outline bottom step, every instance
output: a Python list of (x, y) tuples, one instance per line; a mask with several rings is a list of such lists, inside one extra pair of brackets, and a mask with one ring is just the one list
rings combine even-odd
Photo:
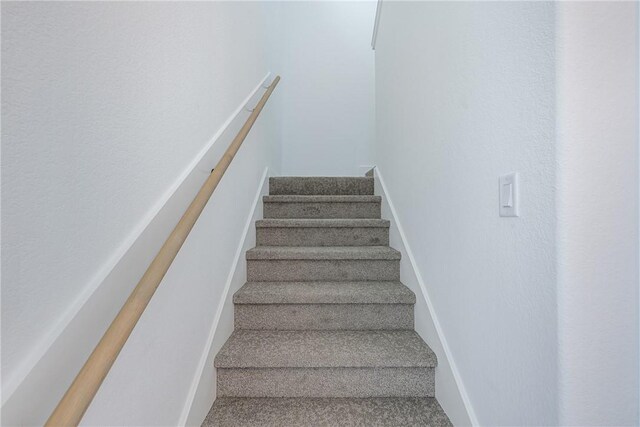
[(353, 398), (217, 398), (202, 427), (225, 426), (289, 426), (386, 426), (390, 427), (405, 426), (448, 426), (452, 425), (435, 398), (367, 398), (363, 399)]

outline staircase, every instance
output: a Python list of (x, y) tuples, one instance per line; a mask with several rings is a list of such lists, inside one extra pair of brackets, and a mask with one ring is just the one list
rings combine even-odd
[(203, 426), (411, 426), (450, 426), (450, 422), (434, 397), (436, 356), (413, 329), (415, 294), (400, 282), (400, 253), (389, 247), (389, 221), (381, 219), (380, 197), (373, 195), (373, 177), (278, 177), (269, 179), (270, 195), (264, 197), (264, 219), (256, 222), (257, 246), (246, 253), (248, 282), (234, 295), (235, 313), (235, 330), (214, 360), (217, 371), (217, 398)]

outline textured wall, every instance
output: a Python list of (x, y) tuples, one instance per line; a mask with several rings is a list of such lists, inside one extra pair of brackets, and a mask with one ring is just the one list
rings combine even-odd
[(274, 7), (279, 9), (281, 39), (277, 49), (281, 59), (279, 70), (285, 77), (282, 86), (282, 139), (283, 153), (282, 166), (284, 175), (362, 175), (365, 171), (358, 166), (371, 164), (370, 151), (374, 136), (375, 105), (374, 92), (374, 53), (370, 46), (375, 10), (375, 1), (330, 1), (274, 2)]
[[(555, 246), (554, 49), (554, 4), (541, 2), (471, 3), (445, 2), (384, 2), (376, 49), (376, 98), (377, 132), (374, 161), (379, 166), (427, 288), (462, 381), (481, 425), (554, 425), (557, 421), (557, 351)], [(519, 219), (498, 217), (498, 176), (513, 171), (520, 172), (521, 200)], [(451, 407), (445, 397), (441, 401), (445, 410)]]
[[(203, 165), (192, 162), (269, 71), (267, 17), (263, 4), (247, 2), (171, 3), (9, 2), (2, 5), (2, 368), (3, 405), (18, 384), (23, 386), (3, 408), (3, 423), (41, 424), (68, 377), (68, 370), (77, 370), (91, 345), (104, 330), (106, 320), (117, 309), (214, 164), (221, 152), (216, 145)], [(279, 163), (279, 148), (267, 123), (277, 120), (270, 109), (260, 120), (215, 193), (216, 205), (209, 207), (183, 249), (86, 416), (86, 422), (105, 425), (153, 425), (177, 423), (202, 353), (242, 230), (264, 168)], [(159, 206), (169, 198), (169, 207), (155, 217)], [(89, 301), (74, 319), (70, 319), (87, 297)], [(230, 135), (221, 136), (220, 146), (228, 144)], [(196, 166), (183, 187), (184, 174)], [(31, 370), (44, 353), (44, 363)], [(151, 234), (142, 232), (149, 220)], [(50, 346), (60, 332), (63, 338)]]
[(558, 87), (558, 223), (560, 394), (560, 422), (564, 425), (638, 425), (639, 374), (638, 347), (639, 343), (638, 314), (638, 119), (639, 42), (637, 2), (570, 2), (559, 4), (557, 25)]

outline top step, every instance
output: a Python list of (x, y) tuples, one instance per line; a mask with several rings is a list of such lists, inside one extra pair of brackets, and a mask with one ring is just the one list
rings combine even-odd
[(374, 195), (374, 179), (371, 177), (271, 177), (269, 180), (269, 194), (274, 195)]

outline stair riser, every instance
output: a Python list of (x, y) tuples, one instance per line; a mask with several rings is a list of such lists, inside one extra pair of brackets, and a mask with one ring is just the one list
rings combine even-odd
[(217, 398), (202, 427), (227, 427), (250, 426), (274, 427), (313, 426), (334, 426), (389, 427), (412, 426), (453, 427), (435, 398), (370, 398), (366, 399), (352, 398), (232, 398)]
[(235, 305), (235, 329), (272, 330), (409, 330), (414, 329), (413, 305), (405, 304), (266, 304), (252, 305)]
[(277, 177), (269, 179), (269, 195), (374, 195), (374, 180), (371, 178), (363, 178), (319, 177), (310, 178), (288, 177)]
[(435, 379), (435, 372), (433, 368), (263, 368), (254, 368), (222, 369), (218, 368), (217, 373), (217, 388), (219, 397), (357, 397), (361, 398), (374, 397), (435, 397), (434, 383)]
[(265, 202), (263, 212), (264, 218), (306, 218), (310, 219), (357, 218), (381, 218), (381, 207), (380, 203), (353, 203), (349, 202), (331, 203), (317, 203), (279, 202), (275, 203), (269, 202)]
[(247, 281), (254, 281), (369, 281), (399, 281), (400, 273), (399, 268), (400, 260), (247, 260)]
[(385, 246), (389, 244), (389, 227), (310, 227), (306, 228), (298, 227), (262, 227), (256, 229), (257, 246)]

